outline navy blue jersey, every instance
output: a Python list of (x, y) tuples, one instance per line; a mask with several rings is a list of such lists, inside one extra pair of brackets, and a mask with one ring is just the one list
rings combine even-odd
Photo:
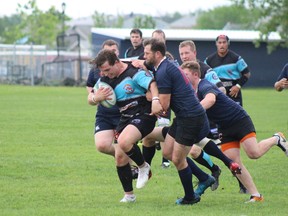
[(116, 103), (120, 110), (121, 114), (130, 115), (149, 113), (151, 112), (151, 102), (147, 101), (146, 97), (146, 93), (149, 88), (150, 84), (154, 79), (151, 73), (145, 71), (141, 69), (135, 68), (132, 64), (128, 64), (128, 66), (124, 72), (120, 74), (117, 78), (111, 79), (107, 77), (101, 77), (101, 81), (108, 83), (114, 90), (116, 95)]
[(244, 118), (248, 116), (248, 115), (244, 109), (238, 104), (221, 92), (216, 86), (212, 84), (208, 81), (204, 79), (203, 79), (198, 83), (198, 88), (197, 95), (200, 101), (204, 99), (207, 94), (210, 93), (214, 94), (216, 97), (216, 101), (214, 105), (208, 109), (206, 111), (208, 118), (219, 126), (219, 128), (226, 128), (234, 124), (239, 120)]
[(278, 81), (279, 81), (283, 78), (284, 78), (288, 79), (288, 62), (283, 68), (277, 80)]
[(242, 75), (249, 72), (248, 66), (242, 57), (230, 50), (228, 50), (228, 53), (223, 57), (219, 56), (217, 52), (209, 56), (205, 59), (205, 63), (209, 65), (217, 74), (221, 80), (230, 80), (232, 81), (240, 79)]
[[(98, 105), (97, 112), (96, 116), (100, 115), (103, 116), (107, 116), (107, 115), (116, 117), (120, 117), (120, 114), (119, 109), (116, 105), (110, 108), (107, 108), (102, 105), (99, 103)], [(92, 68), (89, 73), (88, 76), (86, 84), (87, 87), (94, 87), (97, 81), (100, 77), (100, 70), (96, 68)]]
[(195, 95), (195, 93), (189, 81), (185, 75), (180, 68), (166, 58), (162, 61), (155, 74), (155, 76), (159, 92), (159, 94), (171, 94), (171, 98), (170, 105), (171, 108), (174, 112), (177, 117), (193, 117), (198, 116), (206, 112), (203, 109)]

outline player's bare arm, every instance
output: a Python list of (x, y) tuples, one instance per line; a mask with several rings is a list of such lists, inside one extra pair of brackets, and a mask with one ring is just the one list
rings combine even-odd
[(288, 87), (288, 82), (287, 78), (282, 78), (282, 79), (277, 82), (276, 82), (274, 86), (277, 91), (282, 91), (283, 89), (287, 89)]
[(110, 89), (102, 87), (97, 90), (94, 90), (94, 92), (91, 91), (88, 96), (88, 103), (91, 105), (96, 105), (100, 102), (104, 100), (108, 100), (112, 98), (108, 97), (111, 96), (113, 93)]
[(159, 98), (163, 108), (164, 112), (168, 112), (166, 111), (168, 110), (170, 106), (170, 102), (171, 94), (159, 94)]
[(144, 60), (136, 59), (134, 60), (132, 60), (132, 65), (137, 68), (141, 68), (142, 69), (147, 70), (147, 69), (144, 64)]
[(212, 93), (208, 93), (205, 97), (200, 103), (205, 110), (209, 109), (211, 107), (215, 104), (216, 100), (216, 95)]
[(151, 114), (153, 114), (157, 116), (160, 116), (163, 112), (163, 108), (160, 102), (158, 89), (155, 81), (153, 81), (150, 83), (149, 90), (151, 92), (152, 102), (151, 110)]

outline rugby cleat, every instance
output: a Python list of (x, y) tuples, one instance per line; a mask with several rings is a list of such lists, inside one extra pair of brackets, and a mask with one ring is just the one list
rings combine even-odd
[(148, 181), (152, 174), (150, 170), (150, 165), (146, 162), (145, 161), (145, 165), (141, 168), (138, 167), (138, 176), (137, 180), (136, 187), (137, 188), (139, 189), (144, 187)]
[(200, 195), (204, 194), (205, 190), (209, 187), (213, 185), (216, 181), (214, 177), (212, 175), (208, 175), (208, 176), (207, 180), (203, 181), (198, 183), (198, 187), (196, 188), (195, 193), (196, 194), (199, 196), (202, 196)]
[(234, 176), (237, 174), (241, 174), (241, 169), (238, 163), (234, 162), (231, 162), (231, 163), (229, 167), (230, 170)]
[(119, 201), (122, 203), (132, 203), (136, 201), (136, 197), (133, 193), (132, 195), (125, 194), (124, 197)]
[(254, 196), (250, 196), (250, 199), (244, 203), (248, 203), (263, 202), (264, 200), (264, 199), (262, 195), (259, 196), (261, 197)]
[(277, 146), (283, 150), (281, 151), (284, 151), (287, 157), (288, 155), (288, 144), (286, 139), (283, 133), (279, 132), (276, 133), (272, 136), (274, 136), (278, 138)]
[(200, 200), (201, 199), (199, 195), (195, 194), (194, 193), (194, 198), (191, 200), (185, 200), (184, 198), (180, 198), (176, 200), (176, 204), (179, 205), (192, 205), (198, 203)]
[(211, 190), (213, 191), (216, 190), (219, 186), (219, 178), (221, 174), (221, 170), (219, 167), (219, 169), (211, 173), (213, 174), (211, 174), (215, 179), (215, 184), (214, 182), (211, 186)]
[(138, 171), (139, 173), (138, 167), (134, 165), (129, 165), (131, 166), (132, 178), (133, 179), (137, 179), (138, 177)]

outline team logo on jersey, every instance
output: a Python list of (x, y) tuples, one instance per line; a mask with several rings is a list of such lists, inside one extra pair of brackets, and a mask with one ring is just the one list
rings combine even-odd
[(141, 123), (141, 119), (134, 119), (130, 122), (136, 124), (140, 124)]
[(218, 80), (219, 79), (216, 73), (214, 73), (213, 72), (212, 77), (214, 80)]
[(132, 94), (134, 91), (133, 87), (129, 84), (125, 84), (123, 88), (124, 89), (126, 94)]
[(145, 74), (145, 76), (150, 77), (152, 77), (152, 73), (150, 71), (146, 71)]
[(100, 129), (99, 125), (97, 125), (95, 129), (95, 132), (99, 131)]

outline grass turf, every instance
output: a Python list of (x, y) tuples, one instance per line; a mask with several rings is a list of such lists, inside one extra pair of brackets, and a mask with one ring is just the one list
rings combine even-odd
[[(192, 206), (178, 206), (174, 204), (177, 197), (183, 196), (182, 188), (176, 170), (174, 166), (165, 170), (160, 167), (161, 161), (161, 152), (157, 152), (152, 164), (153, 176), (146, 187), (140, 190), (134, 189), (137, 196), (137, 202), (132, 204), (118, 203), (123, 196), (122, 188), (118, 179), (113, 159), (109, 156), (100, 153), (95, 150), (93, 138), (95, 108), (86, 104), (86, 88), (12, 86), (6, 85), (0, 85), (0, 192), (0, 203), (1, 215), (168, 215), (287, 215), (288, 159), (279, 148), (274, 147), (265, 155), (257, 160), (248, 159), (243, 151), (241, 155), (244, 163), (250, 172), (260, 192), (264, 195), (264, 203), (243, 204), (250, 196), (238, 193), (238, 183), (221, 161), (214, 158), (211, 159), (222, 168), (219, 188), (213, 193), (209, 188), (202, 197), (201, 202)], [(288, 135), (288, 99), (287, 92), (277, 92), (272, 89), (244, 89), (244, 106), (254, 121), (257, 131), (258, 140), (271, 136), (274, 132), (282, 131)]]

